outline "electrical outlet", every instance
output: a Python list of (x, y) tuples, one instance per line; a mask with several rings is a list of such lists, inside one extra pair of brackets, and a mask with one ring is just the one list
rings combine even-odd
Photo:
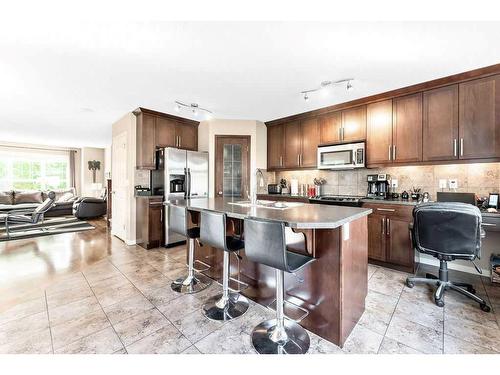
[(455, 177), (455, 179), (449, 179), (449, 188), (452, 189), (457, 189), (458, 187), (458, 181)]
[(439, 182), (439, 188), (441, 189), (445, 189), (447, 186), (447, 180), (445, 179), (440, 179)]
[(394, 188), (398, 188), (398, 180), (396, 179), (392, 179), (391, 182), (391, 187)]

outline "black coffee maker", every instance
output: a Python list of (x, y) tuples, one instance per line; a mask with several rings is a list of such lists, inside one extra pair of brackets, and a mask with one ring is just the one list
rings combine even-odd
[(375, 174), (371, 175), (367, 175), (368, 186), (367, 197), (370, 198), (374, 198), (385, 199), (390, 197), (390, 175), (386, 174)]

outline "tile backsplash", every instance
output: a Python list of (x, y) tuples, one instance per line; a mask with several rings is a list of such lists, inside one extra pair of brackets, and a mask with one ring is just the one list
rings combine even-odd
[[(274, 172), (274, 181), (279, 182), (282, 178), (286, 179), (288, 184), (293, 177), (298, 180), (300, 184), (312, 184), (315, 177), (324, 177), (327, 182), (323, 189), (325, 194), (356, 195), (362, 196), (366, 195), (367, 189), (366, 175), (371, 174), (386, 173), (391, 175), (391, 178), (398, 180), (398, 187), (394, 190), (398, 192), (409, 191), (414, 187), (421, 188), (423, 192), (428, 191), (434, 200), (438, 191), (456, 191), (452, 189), (439, 189), (439, 180), (445, 179), (448, 185), (448, 179), (457, 179), (458, 185), (457, 192), (473, 192), (480, 196), (486, 196), (490, 193), (500, 193), (500, 163), (478, 163), (476, 164), (462, 164), (419, 166), (408, 166), (342, 171), (312, 170)], [(267, 172), (268, 184), (273, 182), (273, 172)]]

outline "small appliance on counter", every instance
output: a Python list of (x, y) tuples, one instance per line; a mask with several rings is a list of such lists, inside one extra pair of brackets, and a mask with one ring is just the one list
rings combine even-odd
[(409, 193), (407, 191), (403, 191), (401, 195), (401, 199), (405, 200), (409, 200)]
[(413, 187), (412, 190), (411, 195), (411, 199), (416, 201), (420, 200), (421, 193), (421, 188), (419, 188)]
[(280, 182), (281, 194), (288, 194), (289, 192), (287, 185), (287, 183), (286, 179), (281, 179)]
[(148, 187), (144, 187), (140, 185), (136, 185), (135, 188), (135, 195), (138, 196), (151, 196), (151, 189)]
[(296, 179), (291, 179), (290, 182), (290, 194), (293, 195), (298, 195), (299, 191), (298, 186), (298, 180)]
[(327, 182), (326, 179), (322, 178), (314, 178), (314, 180), (313, 181), (316, 189), (315, 196), (323, 196), (324, 194), (324, 186), (326, 183)]
[(373, 198), (386, 199), (391, 197), (390, 192), (390, 175), (386, 174), (374, 174), (372, 175), (367, 175), (368, 186), (367, 197), (369, 198)]
[(268, 184), (267, 188), (268, 190), (268, 194), (281, 194), (282, 190), (281, 186), (277, 184)]

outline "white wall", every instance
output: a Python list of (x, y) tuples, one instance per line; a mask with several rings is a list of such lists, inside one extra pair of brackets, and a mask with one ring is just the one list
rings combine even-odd
[(251, 191), (254, 187), (255, 173), (256, 168), (267, 169), (267, 130), (265, 124), (259, 121), (247, 120), (223, 120), (213, 119), (215, 120), (203, 121), (199, 124), (198, 143), (198, 147), (199, 151), (209, 151), (209, 196), (213, 198), (215, 190), (215, 135), (249, 135), (251, 138), (250, 158), (251, 178)]
[[(93, 179), (93, 175), (92, 171), (88, 169), (88, 161), (96, 160), (101, 162), (100, 170), (96, 170), (96, 178), (95, 182), (100, 184), (105, 188), (104, 177), (105, 164), (104, 149), (102, 148), (85, 147), (81, 149), (80, 161), (81, 165), (80, 168), (81, 172), (80, 185), (80, 195), (82, 196), (93, 197), (91, 196), (97, 197), (101, 195), (101, 191), (97, 191), (92, 189)], [(75, 162), (76, 165), (76, 159)]]

